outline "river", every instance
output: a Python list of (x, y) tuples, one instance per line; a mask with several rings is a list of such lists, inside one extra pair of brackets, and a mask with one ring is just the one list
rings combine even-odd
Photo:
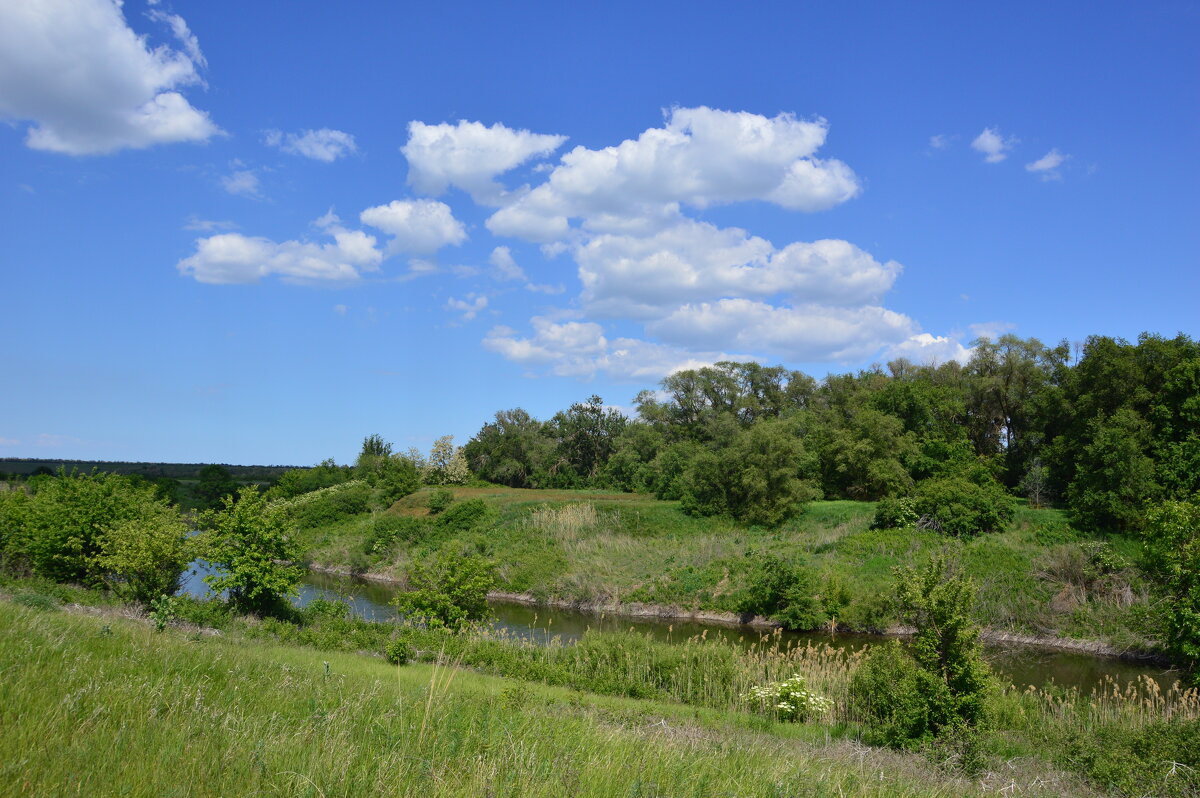
[[(708, 639), (721, 638), (740, 645), (753, 645), (764, 633), (755, 629), (651, 618), (599, 614), (499, 601), (491, 603), (495, 626), (509, 635), (543, 643), (556, 636), (566, 643), (576, 641), (588, 630), (626, 630), (632, 628), (660, 640), (681, 642), (706, 632)], [(1151, 664), (1039, 646), (1005, 643), (985, 645), (985, 656), (998, 675), (1018, 687), (1056, 685), (1066, 688), (1077, 688), (1086, 693), (1110, 678), (1123, 685), (1145, 674), (1168, 688), (1179, 676), (1178, 672)], [(309, 571), (304, 576), (296, 603), (301, 607), (318, 598), (346, 600), (354, 615), (368, 620), (389, 621), (399, 618), (390, 602), (397, 589), (387, 584)], [(876, 635), (818, 632), (780, 632), (783, 641), (823, 643), (838, 648), (857, 649), (882, 639)], [(202, 579), (207, 570), (202, 563), (195, 563), (187, 572), (180, 592), (203, 597), (208, 590)]]

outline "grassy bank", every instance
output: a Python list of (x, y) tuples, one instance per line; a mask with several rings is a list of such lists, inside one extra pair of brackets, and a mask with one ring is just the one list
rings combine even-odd
[[(946, 774), (921, 757), (865, 748), (849, 742), (811, 742), (812, 729), (761, 722), (753, 717), (654, 702), (601, 697), (466, 672), (449, 665), (388, 666), (381, 659), (169, 631), (158, 636), (145, 625), (119, 619), (52, 612), (4, 602), (6, 621), (0, 631), (0, 791), (7, 795), (229, 796), (254, 794), (324, 796), (396, 795), (455, 796), (969, 795), (994, 791), (1008, 783), (1009, 774), (997, 774), (981, 785)], [(1043, 769), (1020, 774), (1023, 794), (1087, 795), (1085, 786)]]
[[(1071, 529), (1059, 510), (1022, 507), (1006, 531), (963, 540), (928, 531), (870, 529), (874, 504), (842, 501), (812, 503), (806, 512), (776, 530), (738, 527), (724, 520), (687, 517), (676, 504), (630, 494), (490, 488), (455, 488), (455, 501), (481, 500), (488, 509), (479, 522), (466, 528), (440, 527), (426, 507), (431, 492), (427, 488), (404, 499), (385, 513), (355, 515), (303, 533), (306, 550), (314, 564), (403, 580), (410, 559), (444, 546), (477, 550), (497, 560), (503, 590), (544, 600), (613, 607), (638, 603), (677, 607), (687, 611), (736, 612), (756, 556), (800, 558), (817, 574), (815, 587), (835, 623), (854, 630), (881, 630), (892, 624), (883, 600), (890, 592), (892, 567), (916, 565), (946, 547), (980, 586), (976, 620), (990, 629), (1027, 635), (1101, 641), (1117, 649), (1156, 650), (1162, 624), (1151, 603), (1147, 584), (1135, 565), (1140, 544), (1125, 537), (1087, 538)], [(410, 519), (406, 532), (381, 545), (377, 530), (398, 517)]]

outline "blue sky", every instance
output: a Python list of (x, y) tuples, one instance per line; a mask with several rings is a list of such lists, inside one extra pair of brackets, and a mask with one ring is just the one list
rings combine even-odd
[(1095, 335), (1200, 334), (1198, 322), (1200, 7), (1193, 3), (775, 3), (437, 4), (32, 0), (0, 6), (0, 257), (4, 387), (0, 394), (0, 456), (299, 464), (352, 459), (363, 436), (378, 431), (403, 450), (451, 433), (463, 444), (496, 410), (520, 406), (542, 418), (595, 392), (618, 407), (674, 369), (730, 357), (785, 364), (821, 376), (906, 356), (919, 361), (965, 358), (975, 337), (1008, 331), (1053, 342)]

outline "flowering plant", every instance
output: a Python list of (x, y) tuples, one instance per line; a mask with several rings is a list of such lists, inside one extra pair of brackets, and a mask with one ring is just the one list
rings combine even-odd
[(776, 715), (781, 720), (788, 722), (800, 722), (829, 711), (834, 704), (831, 700), (807, 689), (806, 680), (800, 674), (793, 674), (790, 678), (784, 681), (753, 687), (742, 697), (761, 711)]

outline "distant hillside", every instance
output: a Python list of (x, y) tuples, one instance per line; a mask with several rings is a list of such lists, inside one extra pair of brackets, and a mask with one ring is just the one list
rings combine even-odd
[[(77, 469), (82, 472), (98, 471), (126, 475), (136, 474), (151, 479), (166, 477), (179, 480), (195, 480), (206, 463), (172, 463), (38, 459), (0, 458), (0, 473), (29, 475), (42, 466), (56, 472), (61, 466), (68, 470)], [(280, 465), (240, 465), (218, 464), (228, 470), (235, 480), (243, 482), (265, 482), (272, 481), (285, 471), (297, 467)]]

